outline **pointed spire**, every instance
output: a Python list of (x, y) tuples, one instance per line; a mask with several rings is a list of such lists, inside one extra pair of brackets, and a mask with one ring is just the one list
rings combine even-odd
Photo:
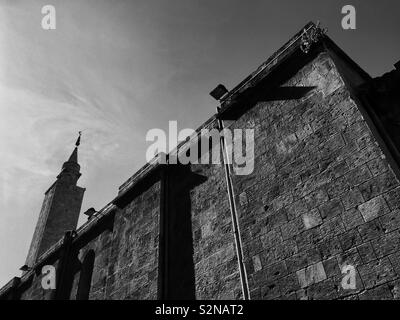
[(78, 163), (78, 149), (76, 146), (73, 151), (68, 160), (68, 162), (73, 162)]
[(68, 160), (68, 162), (73, 162), (78, 163), (78, 146), (80, 145), (81, 137), (81, 131), (79, 131), (79, 135), (75, 143), (75, 147), (71, 155)]
[(59, 240), (62, 239), (66, 231), (76, 229), (83, 197), (85, 189), (77, 186), (77, 182), (81, 175), (80, 170), (80, 166), (78, 163), (78, 147), (80, 144), (81, 132), (79, 132), (79, 136), (76, 141), (74, 150), (67, 161), (63, 165), (57, 179), (48, 190), (45, 194), (45, 198), (35, 232), (31, 244), (26, 262), (27, 267), (22, 268), (25, 270), (35, 265), (38, 258)]
[(77, 147), (81, 144), (80, 143), (82, 131), (79, 131), (78, 133), (79, 135), (75, 144), (76, 148)]
[(80, 173), (80, 166), (78, 162), (78, 146), (80, 145), (81, 135), (81, 131), (79, 131), (79, 135), (78, 138), (75, 143), (75, 147), (73, 151), (67, 161), (63, 164), (61, 173), (57, 176), (57, 178), (63, 180), (63, 181), (70, 180), (70, 182), (74, 183), (74, 185), (79, 178), (81, 174)]

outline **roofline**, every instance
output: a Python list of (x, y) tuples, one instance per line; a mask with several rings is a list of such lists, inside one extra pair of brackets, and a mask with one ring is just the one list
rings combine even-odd
[[(240, 94), (247, 88), (246, 85), (255, 80), (262, 73), (263, 77), (270, 73), (273, 67), (277, 67), (294, 49), (298, 49), (301, 45), (302, 35), (320, 27), (313, 22), (309, 22), (277, 51), (248, 76), (229, 92), (221, 102), (222, 106), (220, 112), (215, 114), (197, 128), (195, 134), (188, 139), (179, 143), (177, 147), (167, 154), (167, 158), (175, 154), (179, 154), (183, 148), (186, 151), (186, 147), (196, 140), (200, 131), (214, 122), (222, 114), (228, 109), (232, 101), (232, 98)], [(118, 196), (113, 201), (113, 203), (117, 201), (132, 188), (137, 185), (140, 181), (159, 168), (161, 157), (166, 154), (158, 154), (149, 162), (143, 166), (132, 176), (120, 186)]]
[[(192, 136), (178, 144), (171, 152), (167, 153), (167, 157), (171, 155), (177, 155), (182, 152), (187, 150), (188, 147), (197, 140), (202, 129), (213, 126), (218, 121), (216, 120), (232, 106), (234, 106), (234, 99), (239, 96), (249, 88), (255, 86), (263, 79), (282, 64), (289, 57), (296, 51), (300, 49), (302, 44), (302, 36), (306, 33), (319, 28), (318, 24), (309, 22), (287, 42), (278, 50), (255, 70), (228, 93), (221, 102), (222, 106), (220, 112), (215, 114), (198, 127)], [(142, 181), (164, 165), (160, 161), (162, 154), (158, 154), (150, 161), (144, 165), (134, 174), (119, 187), (118, 195), (109, 203), (78, 229), (74, 242), (79, 239), (97, 225), (98, 221), (114, 212), (117, 208), (117, 203)], [(31, 270), (24, 274), (21, 278), (21, 283), (26, 281), (32, 274), (36, 268), (42, 264), (54, 254), (62, 247), (63, 243), (62, 238), (44, 253), (40, 257)], [(323, 42), (333, 48), (347, 60), (359, 71), (367, 77), (371, 77), (328, 37), (324, 35)], [(0, 291), (14, 281), (12, 278)], [(55, 183), (53, 184), (46, 193), (53, 187)]]
[(239, 92), (250, 82), (255, 78), (262, 72), (272, 64), (274, 65), (281, 61), (281, 57), (287, 50), (291, 49), (295, 45), (299, 46), (299, 43), (304, 33), (306, 33), (313, 29), (317, 27), (317, 26), (314, 22), (310, 21), (297, 33), (278, 50), (263, 63), (253, 72), (242, 81), (230, 91), (228, 93), (221, 101), (224, 104), (229, 102), (233, 95)]
[[(110, 215), (116, 210), (116, 206), (111, 203), (109, 203), (99, 211), (93, 215), (91, 219), (89, 220), (76, 230), (76, 235), (73, 239), (73, 243), (75, 243), (82, 237), (86, 234), (96, 226), (97, 226), (97, 222), (101, 220), (101, 219)], [(61, 249), (63, 245), (63, 237), (49, 248), (49, 249), (39, 256), (37, 262), (33, 266), (29, 266), (30, 270), (22, 275), (19, 279), (21, 283), (23, 283), (28, 280), (38, 267), (40, 267), (45, 261), (49, 259)], [(14, 280), (12, 279), (4, 286), (6, 286)], [(2, 289), (1, 287), (0, 293)]]

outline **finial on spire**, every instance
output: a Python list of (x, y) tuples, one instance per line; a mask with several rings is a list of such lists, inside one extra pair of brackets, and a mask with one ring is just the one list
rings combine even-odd
[(76, 141), (75, 145), (77, 148), (80, 144), (81, 137), (82, 131), (79, 131), (78, 133), (79, 135)]
[(68, 162), (73, 162), (78, 163), (78, 146), (79, 146), (81, 141), (81, 137), (82, 131), (79, 131), (78, 133), (79, 135), (75, 143), (75, 147), (71, 155), (68, 160)]

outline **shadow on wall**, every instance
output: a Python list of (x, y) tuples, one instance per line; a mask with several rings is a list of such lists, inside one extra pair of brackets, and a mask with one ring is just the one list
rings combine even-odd
[(95, 258), (95, 254), (94, 250), (88, 250), (90, 251), (86, 254), (82, 263), (77, 293), (76, 298), (76, 300), (88, 300), (91, 286), (92, 275), (93, 271)]
[(165, 270), (164, 289), (163, 297), (166, 299), (195, 299), (195, 275), (193, 257), (192, 216), (191, 215), (192, 209), (190, 191), (195, 187), (205, 182), (208, 178), (192, 171), (190, 165), (174, 165), (169, 168), (167, 173), (168, 181), (168, 192), (166, 216), (164, 227), (166, 227), (165, 248), (166, 255), (164, 265)]
[(295, 100), (300, 99), (304, 97), (317, 87), (313, 86), (292, 86), (288, 87), (278, 86), (271, 87), (258, 89), (258, 88), (249, 89), (249, 92), (245, 93), (246, 96), (232, 102), (237, 105), (231, 108), (231, 110), (224, 115), (223, 119), (228, 120), (235, 120), (241, 115), (252, 108), (258, 103), (262, 102), (273, 101), (278, 101)]

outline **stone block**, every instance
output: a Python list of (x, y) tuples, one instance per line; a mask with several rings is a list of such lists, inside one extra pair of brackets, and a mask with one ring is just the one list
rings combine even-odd
[(400, 228), (400, 210), (396, 210), (380, 217), (380, 221), (382, 225), (383, 231), (386, 233), (388, 233), (395, 230)]
[(376, 254), (378, 258), (380, 258), (397, 251), (400, 247), (400, 236), (398, 232), (391, 232), (371, 241), (374, 251)]
[(320, 208), (322, 218), (328, 218), (328, 219), (336, 216), (342, 213), (343, 211), (343, 206), (340, 200), (338, 199), (333, 199), (321, 206), (320, 206), (319, 210)]
[(261, 270), (262, 268), (261, 260), (259, 256), (260, 255), (256, 255), (252, 257), (254, 271), (256, 272)]
[(354, 228), (365, 223), (365, 222), (361, 214), (358, 209), (354, 208), (343, 212), (341, 216), (346, 230), (349, 230)]
[(383, 284), (383, 285), (367, 290), (359, 295), (359, 299), (362, 300), (385, 300), (392, 299), (393, 297), (389, 287), (387, 284)]
[(353, 209), (354, 208), (358, 205), (364, 202), (364, 200), (361, 193), (358, 188), (352, 188), (354, 189), (350, 189), (347, 193), (342, 194), (341, 200), (343, 204), (345, 210)]
[(324, 267), (322, 261), (317, 263), (309, 266), (296, 272), (301, 288), (305, 288), (311, 285), (312, 284), (317, 283), (326, 279), (327, 278), (325, 272)]
[(376, 260), (364, 265), (357, 267), (365, 287), (367, 289), (371, 288), (390, 281), (394, 280), (397, 276), (388, 258), (384, 258), (382, 259)]
[(380, 215), (382, 215), (386, 214), (389, 210), (389, 209), (383, 197), (382, 196), (378, 196), (358, 206), (358, 209), (362, 215), (366, 223), (376, 218)]
[(321, 224), (322, 223), (322, 219), (317, 209), (315, 209), (307, 213), (303, 214), (302, 218), (303, 220), (304, 226), (306, 230), (313, 228)]

